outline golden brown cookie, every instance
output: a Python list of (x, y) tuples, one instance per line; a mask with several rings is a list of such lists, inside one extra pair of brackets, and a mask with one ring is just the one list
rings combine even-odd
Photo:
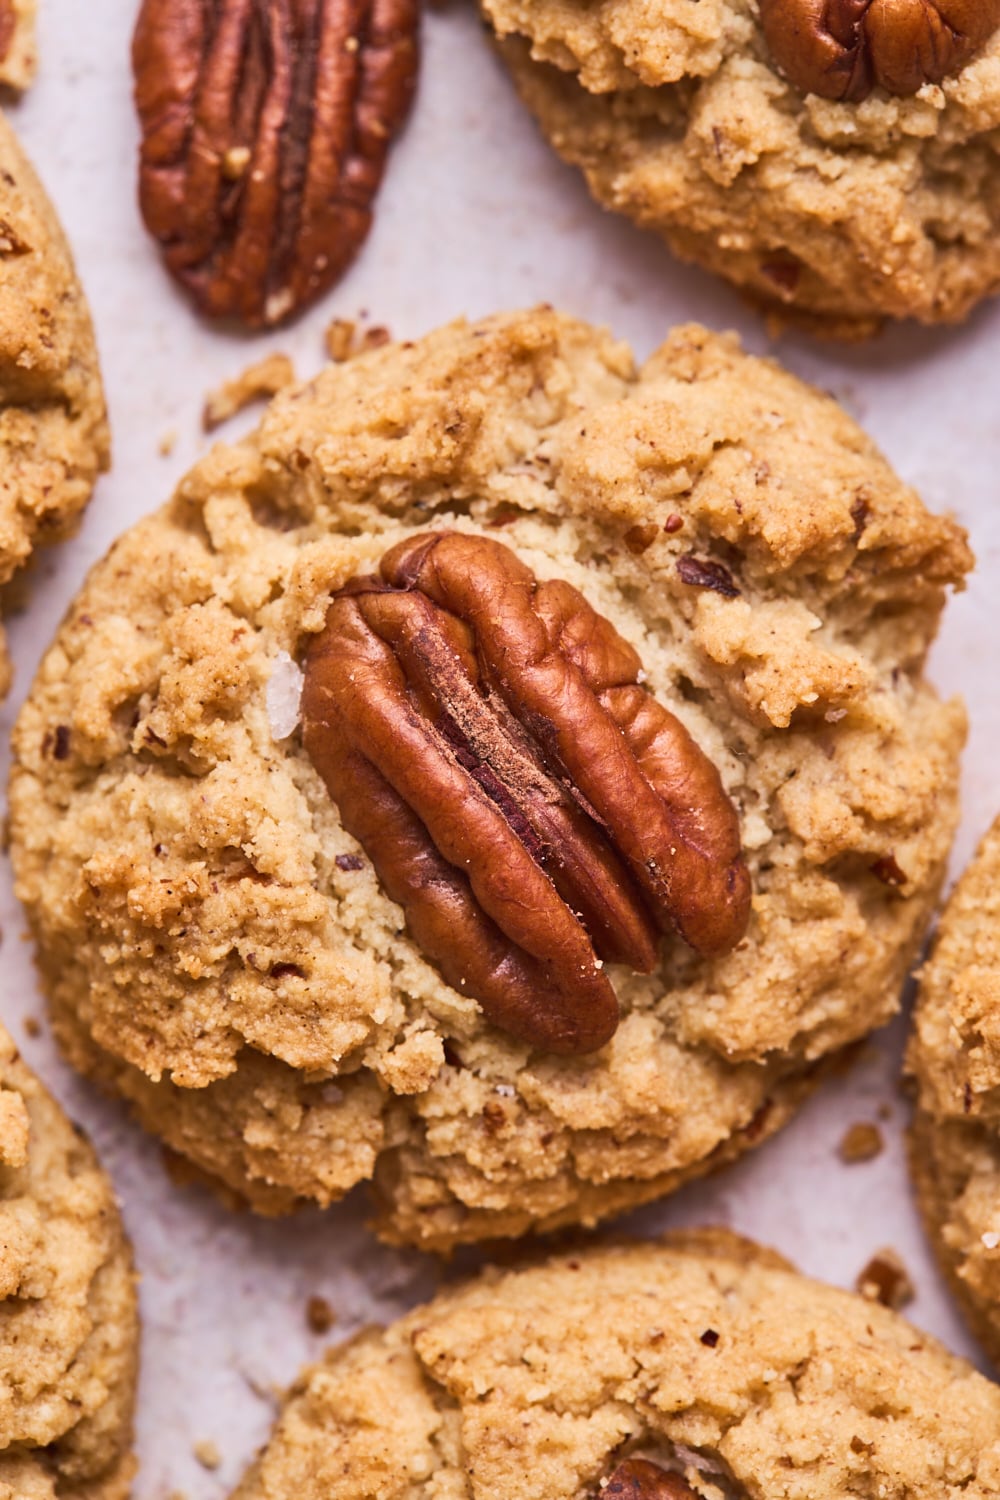
[[(646, 0), (482, 0), (518, 89), (558, 153), (582, 169), (597, 201), (663, 236), (675, 254), (722, 274), (767, 308), (833, 336), (865, 337), (887, 317), (956, 322), (1000, 284), (1000, 202), (993, 136), (1000, 122), (1000, 13), (994, 2), (827, 6), (808, 0), (665, 0), (653, 6)], [(974, 13), (970, 45), (961, 45), (969, 26), (943, 27), (950, 10)], [(769, 20), (770, 45), (762, 27), (761, 14)], [(899, 54), (918, 67), (902, 69)]]
[(587, 1252), (525, 1270), (488, 1273), (437, 1298), (387, 1329), (364, 1332), (303, 1373), (287, 1397), (269, 1442), (236, 1491), (232, 1500), (338, 1500), (476, 1494), (496, 1500), (585, 1500), (737, 1500), (751, 1496), (838, 1500), (849, 1494), (911, 1500), (987, 1500), (1000, 1486), (1000, 1390), (895, 1313), (799, 1275), (779, 1257), (725, 1231), (701, 1231), (650, 1243)]
[(923, 969), (908, 1065), (918, 1084), (918, 1102), (911, 1135), (911, 1165), (924, 1222), (939, 1259), (971, 1325), (996, 1362), (1000, 1364), (1000, 820), (985, 837), (976, 856), (948, 899), (929, 961)]
[[(546, 309), (449, 326), (415, 343), (375, 349), (276, 399), (255, 436), (207, 456), (167, 506), (123, 535), (73, 604), (19, 718), (10, 795), (13, 856), (60, 1042), (75, 1065), (130, 1101), (145, 1126), (263, 1212), (284, 1212), (302, 1198), (325, 1204), (374, 1177), (385, 1237), (431, 1247), (596, 1219), (659, 1196), (761, 1141), (787, 1119), (827, 1059), (889, 1017), (935, 901), (955, 824), (963, 708), (938, 700), (921, 675), (949, 585), (959, 586), (971, 560), (961, 528), (928, 512), (840, 407), (770, 363), (744, 356), (735, 338), (683, 327), (641, 368), (605, 333)], [(457, 870), (487, 902), (493, 876), (517, 898), (539, 872), (460, 844), (481, 814), (484, 785), (514, 828), (531, 799), (510, 794), (509, 761), (533, 753), (554, 807), (563, 789), (585, 820), (623, 836), (554, 734), (555, 702), (504, 712), (510, 740), (485, 769), (456, 748), (448, 768), (471, 767), (425, 814), (452, 820), (436, 845), (397, 818), (350, 836), (299, 725), (300, 671), (328, 623), (332, 596), (352, 580), (396, 566), (390, 599), (413, 601), (390, 549), (442, 531), (504, 548), (539, 583), (534, 604), (557, 614), (572, 592), (615, 633), (602, 665), (626, 652), (625, 700), (658, 704), (700, 756), (690, 813), (703, 815), (712, 778), (732, 809), (749, 876), (749, 923), (714, 948), (712, 884), (641, 963), (601, 962), (582, 944), (580, 1009), (591, 1019), (602, 973), (612, 988), (612, 1033), (599, 1050), (564, 1056), (566, 1037), (518, 1031), (500, 996), (482, 991), (485, 952), (502, 978), (524, 961), (535, 900), (524, 899), (519, 951), (474, 944), (459, 906), (454, 953), (421, 951), (426, 922), (414, 889), (452, 901)], [(400, 743), (392, 776), (429, 783), (423, 751), (402, 708), (398, 723), (354, 727), (354, 748)], [(495, 673), (485, 667), (479, 698), (508, 701)], [(582, 649), (576, 605), (561, 630), (567, 650)], [(373, 804), (348, 796), (350, 826)], [(559, 888), (560, 838), (546, 867)], [(554, 915), (573, 942), (568, 901)], [(472, 650), (456, 622), (456, 662)], [(549, 980), (554, 955), (534, 952)]]
[[(8, 124), (0, 117), (0, 586), (27, 562), (35, 548), (70, 535), (101, 471), (108, 466), (109, 444), (104, 398), (90, 316), (65, 237), (49, 200)], [(0, 629), (0, 697), (9, 685), (9, 668)]]
[(138, 1344), (137, 1306), (131, 1260), (112, 1189), (90, 1147), (19, 1058), (10, 1036), (0, 1029), (0, 1500), (125, 1500), (134, 1468), (130, 1445)]
[(20, 91), (29, 87), (35, 76), (37, 65), (36, 22), (37, 0), (0, 0), (0, 85)]

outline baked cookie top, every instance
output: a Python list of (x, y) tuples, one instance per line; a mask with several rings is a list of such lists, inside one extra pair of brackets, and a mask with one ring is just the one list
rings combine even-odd
[[(145, 1124), (267, 1212), (305, 1197), (327, 1202), (376, 1174), (387, 1235), (432, 1246), (602, 1215), (657, 1195), (761, 1138), (784, 1120), (821, 1060), (888, 1018), (936, 894), (953, 831), (963, 709), (937, 700), (920, 675), (948, 586), (959, 584), (971, 560), (960, 527), (929, 514), (837, 404), (770, 364), (743, 355), (735, 338), (683, 327), (641, 368), (607, 335), (546, 309), (447, 327), (417, 342), (372, 351), (277, 400), (253, 438), (212, 452), (181, 485), (172, 503), (125, 534), (91, 576), (44, 661), (18, 725), (11, 789), (12, 850), (59, 1036), (74, 1062), (132, 1100)], [(647, 686), (706, 754), (735, 806), (753, 891), (749, 930), (734, 951), (703, 959), (679, 939), (665, 941), (650, 975), (609, 965), (622, 1016), (609, 1043), (589, 1056), (564, 1057), (515, 1039), (428, 963), (336, 807), (300, 739), (297, 665), (324, 626), (333, 589), (376, 569), (392, 545), (437, 530), (499, 540), (539, 577), (571, 583), (638, 653)]]
[(912, 1500), (992, 1496), (1000, 1483), (1000, 1390), (892, 1312), (801, 1276), (778, 1257), (724, 1231), (701, 1231), (641, 1245), (585, 1252), (525, 1270), (489, 1273), (439, 1297), (384, 1331), (370, 1331), (332, 1351), (292, 1387), (269, 1443), (234, 1495), (234, 1500), (328, 1500), (474, 1494), (498, 1500), (594, 1498), (623, 1462), (639, 1456), (669, 1471), (658, 1492), (671, 1500), (733, 1500), (754, 1495), (816, 1500), (852, 1495)]
[(1000, 820), (984, 837), (976, 856), (953, 891), (943, 913), (931, 957), (923, 969), (908, 1063), (919, 1087), (911, 1160), (927, 1228), (973, 1327), (1000, 1362)]
[[(1000, 121), (1000, 13), (992, 3), (821, 6), (816, 0), (601, 0), (482, 0), (521, 93), (559, 153), (582, 168), (598, 201), (665, 236), (674, 252), (724, 275), (765, 305), (844, 337), (869, 334), (886, 316), (955, 321), (1000, 284), (993, 135)], [(909, 72), (888, 66), (898, 52), (925, 65)]]
[(23, 92), (33, 81), (37, 67), (36, 22), (37, 0), (0, 0), (0, 85)]
[[(89, 497), (98, 473), (108, 465), (109, 443), (104, 398), (90, 316), (61, 226), (40, 183), (9, 125), (0, 115), (0, 585), (28, 561), (35, 547), (69, 535)], [(0, 639), (0, 694), (7, 686), (7, 666)]]
[(135, 1289), (130, 1257), (113, 1192), (90, 1147), (19, 1058), (10, 1036), (0, 1027), (0, 1292), (3, 1314), (0, 1324), (0, 1498), (15, 1500), (120, 1500), (128, 1494), (134, 1465), (129, 1453), (138, 1335)]

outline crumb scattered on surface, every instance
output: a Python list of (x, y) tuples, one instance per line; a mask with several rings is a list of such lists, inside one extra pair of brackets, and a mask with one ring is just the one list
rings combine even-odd
[(328, 326), (325, 333), (325, 345), (328, 356), (334, 363), (344, 363), (359, 354), (391, 342), (391, 333), (384, 325), (374, 325), (362, 330), (354, 320), (336, 318)]
[(308, 1327), (313, 1334), (320, 1336), (327, 1334), (336, 1322), (336, 1312), (326, 1299), (321, 1296), (315, 1295), (309, 1298), (306, 1307), (306, 1319)]
[(870, 1122), (857, 1122), (849, 1127), (839, 1144), (838, 1153), (842, 1161), (848, 1164), (855, 1164), (871, 1160), (880, 1155), (884, 1148), (883, 1136), (878, 1126)]
[(200, 1440), (193, 1445), (193, 1453), (198, 1463), (207, 1470), (216, 1470), (221, 1464), (221, 1455), (216, 1444), (210, 1440)]
[(909, 1304), (915, 1298), (915, 1289), (902, 1260), (894, 1250), (887, 1248), (875, 1253), (857, 1279), (856, 1289), (865, 1298), (897, 1311)]
[(171, 456), (176, 446), (178, 435), (176, 428), (171, 428), (162, 435), (158, 447), (159, 455), (165, 458)]
[(269, 399), (295, 381), (294, 367), (289, 357), (283, 354), (271, 354), (247, 368), (239, 375), (207, 395), (203, 412), (203, 427), (206, 432), (211, 432), (229, 420), (255, 401)]
[(32, 1039), (37, 1039), (42, 1033), (42, 1027), (40, 1021), (35, 1017), (29, 1016), (24, 1019), (24, 1029), (27, 1036)]

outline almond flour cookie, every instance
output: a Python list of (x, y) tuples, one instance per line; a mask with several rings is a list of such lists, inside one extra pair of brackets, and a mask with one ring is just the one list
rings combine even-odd
[(503, 1274), (493, 1271), (438, 1297), (387, 1329), (364, 1332), (303, 1373), (290, 1392), (269, 1442), (232, 1500), (337, 1500), (473, 1494), (496, 1500), (620, 1500), (729, 1500), (765, 1496), (794, 1500), (839, 1500), (846, 1495), (898, 1500), (985, 1500), (1000, 1487), (1000, 1390), (895, 1313), (799, 1275), (779, 1257), (727, 1232), (705, 1230), (669, 1237), (663, 1242), (594, 1251)]
[(138, 1343), (137, 1310), (131, 1260), (112, 1190), (89, 1145), (19, 1058), (10, 1036), (0, 1027), (0, 1298), (0, 1500), (125, 1500), (135, 1464), (129, 1453)]
[(918, 1103), (911, 1134), (911, 1166), (925, 1223), (939, 1259), (971, 1325), (996, 1362), (1000, 1364), (1000, 820), (991, 829), (945, 907), (932, 955), (923, 971), (908, 1064), (918, 1084)]
[(886, 317), (955, 322), (1000, 284), (1000, 185), (994, 136), (1000, 121), (1000, 9), (995, 0), (902, 0), (888, 4), (821, 5), (820, 0), (602, 0), (482, 0), (518, 89), (558, 153), (583, 170), (597, 202), (662, 235), (676, 255), (724, 275), (765, 307), (838, 337), (868, 336)]
[[(42, 187), (8, 124), (0, 117), (0, 586), (28, 561), (37, 546), (64, 538), (73, 530), (100, 471), (107, 467), (109, 446), (104, 399), (90, 317), (63, 232)], [(0, 698), (9, 686), (9, 667), (0, 630)]]
[(638, 370), (624, 345), (543, 308), (368, 352), (277, 398), (254, 437), (208, 455), (168, 505), (122, 537), (72, 606), (19, 719), (10, 793), (12, 852), (59, 1038), (73, 1064), (128, 1100), (149, 1130), (266, 1213), (333, 1199), (374, 1178), (385, 1237), (433, 1248), (599, 1218), (653, 1198), (739, 1154), (785, 1122), (828, 1058), (889, 1017), (938, 891), (954, 827), (964, 711), (937, 699), (921, 674), (949, 584), (959, 586), (971, 560), (960, 528), (929, 513), (836, 404), (724, 337), (685, 327)]

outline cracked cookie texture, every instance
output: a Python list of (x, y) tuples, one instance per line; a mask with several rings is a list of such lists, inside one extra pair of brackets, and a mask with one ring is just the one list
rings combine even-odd
[(131, 1259), (113, 1192), (88, 1143), (21, 1060), (10, 1036), (0, 1027), (0, 1461), (0, 1500), (126, 1500), (134, 1467), (130, 1449), (138, 1338), (137, 1308)]
[(996, 821), (946, 904), (932, 953), (922, 973), (908, 1064), (918, 1086), (917, 1108), (911, 1131), (911, 1167), (924, 1220), (939, 1260), (975, 1333), (1000, 1366), (1000, 820)]
[[(29, 561), (36, 547), (62, 539), (72, 532), (101, 472), (108, 465), (109, 441), (104, 396), (90, 315), (63, 231), (40, 183), (8, 123), (0, 115), (0, 587)], [(10, 685), (10, 670), (0, 627), (0, 698)]]
[[(57, 1036), (72, 1063), (120, 1096), (168, 1146), (267, 1214), (334, 1199), (374, 1178), (383, 1236), (430, 1248), (601, 1218), (658, 1196), (744, 1151), (784, 1123), (830, 1058), (891, 1016), (935, 901), (953, 834), (964, 709), (937, 697), (921, 674), (949, 585), (959, 585), (971, 561), (961, 528), (928, 512), (839, 406), (770, 363), (745, 356), (735, 338), (682, 327), (642, 366), (606, 334), (545, 308), (444, 328), (417, 342), (372, 350), (277, 398), (253, 437), (215, 450), (183, 481), (171, 503), (127, 532), (93, 571), (45, 658), (18, 723), (10, 795), (12, 852)], [(754, 892), (749, 931), (734, 952), (710, 960), (667, 940), (651, 975), (610, 966), (622, 1017), (611, 1042), (591, 1056), (553, 1056), (488, 1025), (476, 1001), (450, 988), (419, 952), (312, 766), (286, 702), (297, 662), (324, 623), (332, 590), (376, 566), (388, 547), (430, 527), (500, 537), (538, 576), (570, 582), (639, 652), (649, 687), (710, 757), (735, 805)]]
[(304, 1372), (287, 1397), (271, 1438), (232, 1500), (313, 1500), (473, 1495), (498, 1500), (593, 1500), (621, 1458), (635, 1453), (685, 1477), (695, 1496), (715, 1500), (777, 1495), (786, 1500), (838, 1500), (846, 1494), (872, 1500), (987, 1500), (1000, 1486), (1000, 1390), (898, 1315), (795, 1273), (780, 1257), (721, 1230), (674, 1235), (661, 1242), (585, 1252), (527, 1269), (488, 1273), (439, 1297), (387, 1329), (365, 1332)]
[(520, 94), (559, 154), (582, 170), (596, 201), (664, 237), (675, 254), (725, 276), (770, 310), (837, 337), (866, 337), (887, 317), (955, 322), (1000, 285), (1000, 174), (995, 137), (1000, 121), (1000, 33), (996, 33), (958, 72), (903, 98), (878, 89), (858, 104), (804, 94), (778, 72), (764, 37), (755, 0), (482, 0)]

